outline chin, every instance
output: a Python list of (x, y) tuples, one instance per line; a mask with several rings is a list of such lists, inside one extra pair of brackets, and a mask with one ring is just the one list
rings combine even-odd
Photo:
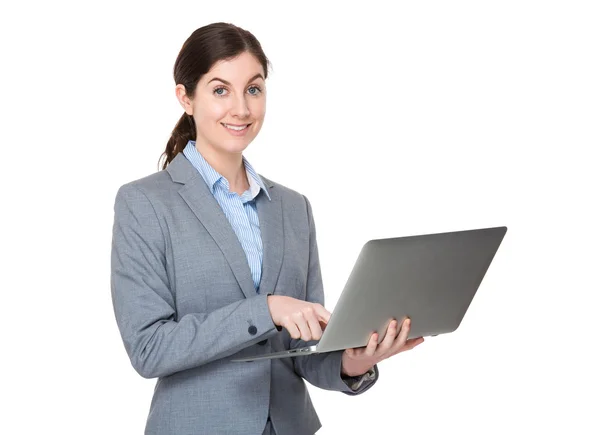
[(234, 141), (228, 140), (221, 143), (220, 149), (225, 152), (232, 153), (240, 153), (244, 151), (249, 145), (251, 141), (246, 140)]

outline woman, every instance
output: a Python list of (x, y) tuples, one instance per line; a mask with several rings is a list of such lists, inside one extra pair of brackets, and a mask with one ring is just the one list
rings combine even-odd
[(306, 341), (318, 340), (331, 314), (325, 309), (314, 222), (310, 204), (305, 196), (257, 174), (242, 153), (259, 132), (265, 116), (268, 61), (254, 35), (231, 24), (217, 23), (197, 29), (184, 44), (174, 66), (176, 95), (185, 112), (175, 127), (166, 149), (163, 170), (121, 186), (116, 194), (111, 263), (111, 281), (113, 304), (118, 326), (133, 367), (145, 378), (158, 378), (146, 426), (145, 434), (314, 434), (321, 426), (303, 379), (318, 387), (354, 395), (364, 392), (378, 380), (377, 362), (419, 344), (423, 339), (406, 340), (409, 328), (405, 322), (400, 333), (394, 321), (379, 344), (375, 333), (366, 348), (289, 358), (240, 363), (229, 360), (263, 351), (279, 351), (306, 345)]

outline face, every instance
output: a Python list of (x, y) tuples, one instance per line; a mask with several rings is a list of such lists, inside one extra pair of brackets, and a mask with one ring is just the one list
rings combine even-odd
[(193, 116), (197, 131), (196, 146), (207, 147), (219, 154), (241, 154), (257, 135), (261, 129), (266, 111), (266, 91), (263, 66), (250, 54), (245, 52), (233, 59), (218, 62), (199, 81), (193, 99), (185, 95), (185, 87), (180, 84), (176, 86), (177, 97), (187, 113)]

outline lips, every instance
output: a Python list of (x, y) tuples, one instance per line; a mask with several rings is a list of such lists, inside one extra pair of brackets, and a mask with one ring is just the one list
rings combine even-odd
[(238, 137), (241, 138), (246, 136), (246, 134), (250, 131), (249, 127), (253, 124), (241, 124), (241, 125), (221, 123), (226, 130), (229, 135), (234, 137)]
[(231, 124), (221, 123), (224, 127), (230, 130), (235, 131), (242, 131), (252, 124)]

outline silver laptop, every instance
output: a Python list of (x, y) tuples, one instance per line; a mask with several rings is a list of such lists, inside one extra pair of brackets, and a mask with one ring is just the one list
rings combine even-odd
[(246, 361), (300, 356), (366, 346), (372, 333), (377, 331), (380, 343), (392, 318), (400, 321), (405, 317), (411, 317), (411, 328), (408, 338), (431, 336), (453, 332), (458, 328), (495, 255), (508, 227), (496, 227), (471, 230), (370, 240), (362, 247), (361, 251), (321, 338), (316, 345), (281, 352), (269, 353), (231, 360)]

